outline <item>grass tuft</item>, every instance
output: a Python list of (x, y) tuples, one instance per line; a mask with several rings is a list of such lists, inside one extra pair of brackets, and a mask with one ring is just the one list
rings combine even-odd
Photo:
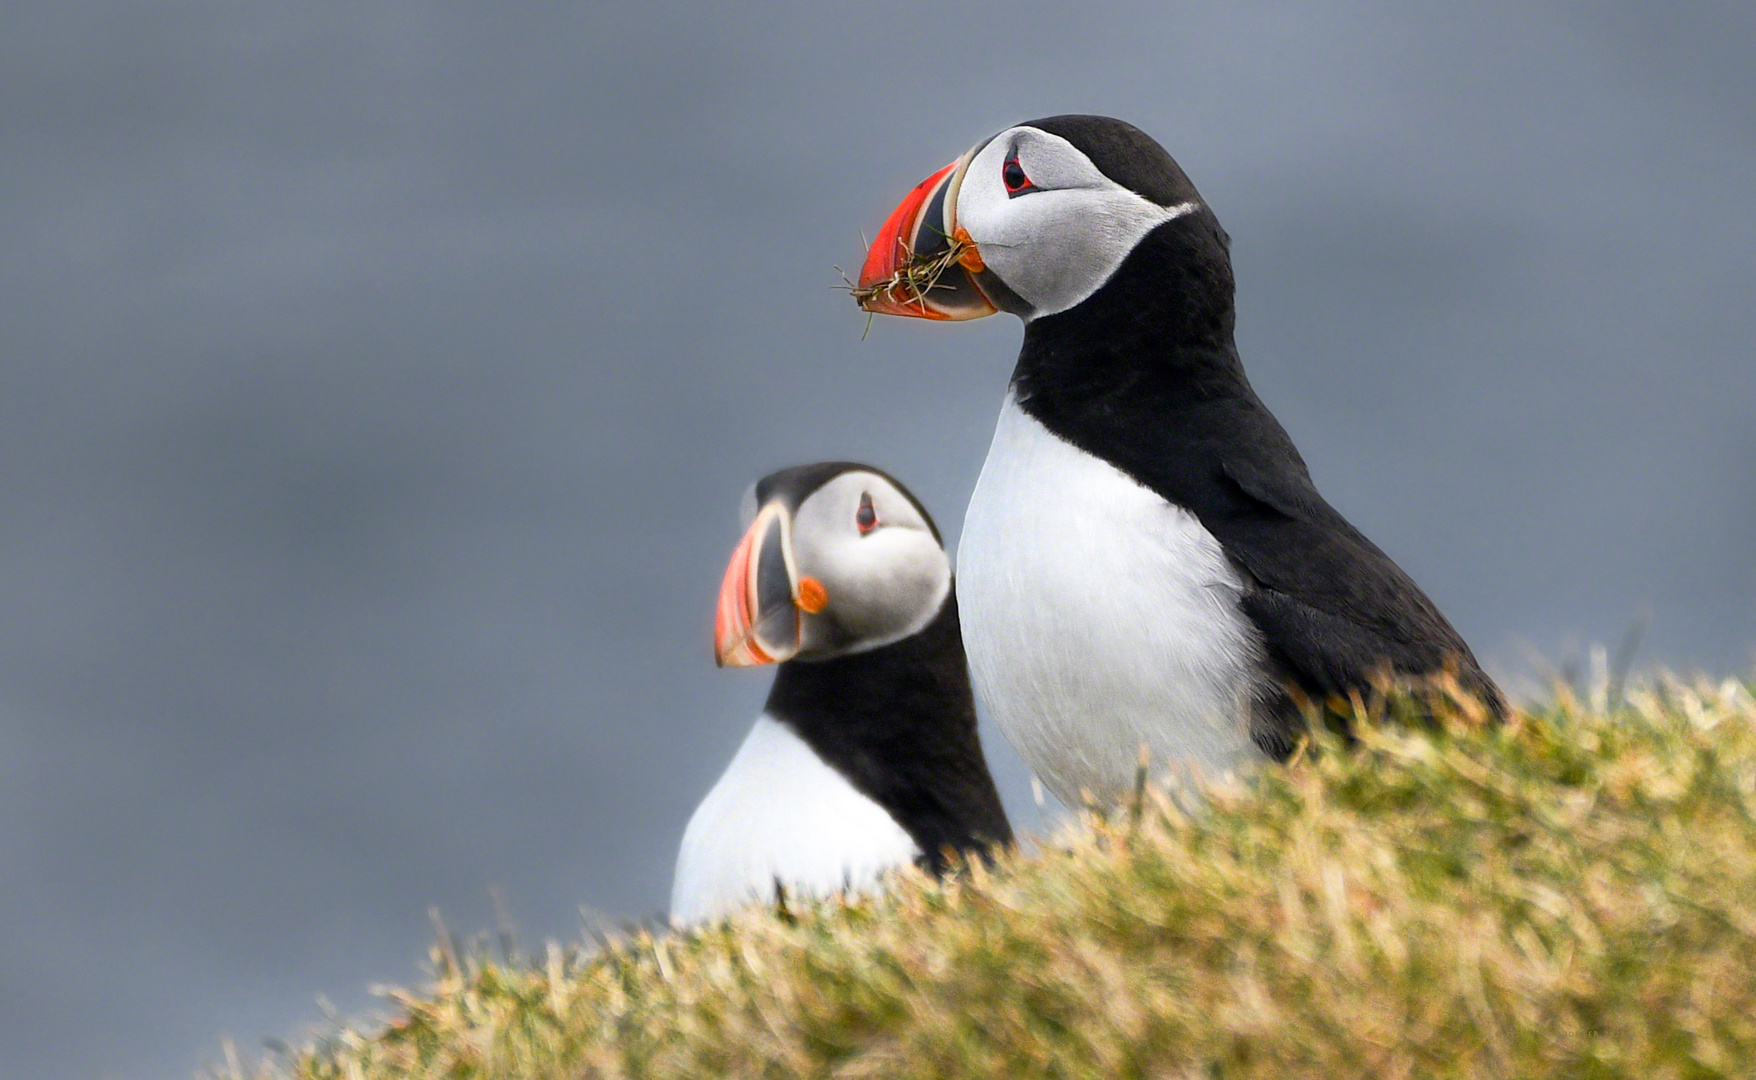
[(1745, 685), (1662, 681), (1618, 695), (1612, 710), (1560, 690), (1553, 704), (1490, 728), (1444, 715), (1431, 731), (1361, 722), (1351, 749), (1322, 743), (1290, 767), (1209, 788), (1207, 809), (1185, 813), (1176, 795), (1150, 785), (1109, 820), (1089, 815), (1031, 853), (937, 882), (909, 873), (879, 898), (753, 909), (688, 934), (633, 932), (594, 955), (558, 947), (516, 964), (439, 948), (431, 987), (389, 993), (390, 1020), (377, 1028), (344, 1028), (261, 1067), (259, 1073), (313, 1080), (634, 1077), (1460, 1077), (1731, 1077), (1756, 1073), (1756, 705)]

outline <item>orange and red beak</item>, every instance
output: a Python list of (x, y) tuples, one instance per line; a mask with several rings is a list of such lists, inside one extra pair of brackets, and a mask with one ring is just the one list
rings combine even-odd
[[(975, 277), (984, 269), (979, 251), (967, 233), (960, 233), (955, 219), (957, 193), (974, 151), (943, 167), (914, 188), (884, 222), (865, 259), (858, 283), (861, 307), (870, 312), (943, 320), (964, 320), (986, 316), (998, 310), (981, 289)], [(945, 260), (955, 241), (959, 249), (949, 262)], [(923, 268), (934, 268), (930, 273), (918, 272)]]
[(715, 626), (715, 657), (719, 666), (752, 666), (786, 661), (801, 649), (804, 628), (803, 615), (820, 612), (828, 601), (822, 585), (815, 579), (798, 575), (792, 548), (790, 513), (776, 502), (761, 509), (732, 554), (720, 591)]

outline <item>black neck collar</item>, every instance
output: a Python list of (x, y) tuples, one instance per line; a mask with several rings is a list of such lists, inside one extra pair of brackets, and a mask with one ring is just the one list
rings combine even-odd
[(1151, 401), (1159, 410), (1233, 396), (1249, 389), (1234, 342), (1233, 279), (1224, 235), (1210, 211), (1204, 208), (1159, 226), (1142, 239), (1107, 283), (1073, 309), (1029, 321), (1013, 382), (1021, 402), (1034, 416), (1042, 407), (1073, 406), (1104, 408), (1123, 400)]
[(996, 843), (1009, 843), (1013, 837), (982, 753), (955, 599), (952, 591), (929, 626), (906, 639), (878, 648), (822, 661), (790, 661), (780, 665), (765, 708), (769, 716), (794, 728), (819, 756), (890, 813), (922, 849), (922, 863), (936, 873), (945, 869), (944, 851), (979, 852)]

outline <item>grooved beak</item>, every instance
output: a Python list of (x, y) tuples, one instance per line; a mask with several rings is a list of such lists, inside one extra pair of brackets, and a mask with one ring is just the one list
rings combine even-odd
[(962, 320), (982, 317), (998, 310), (979, 287), (974, 275), (984, 269), (980, 254), (967, 233), (960, 231), (955, 220), (956, 197), (973, 151), (934, 173), (914, 188), (887, 218), (866, 255), (855, 294), (862, 308), (870, 312), (943, 320)]
[(753, 666), (783, 661), (795, 655), (802, 644), (802, 612), (822, 610), (822, 586), (811, 578), (800, 579), (795, 566), (790, 537), (790, 516), (783, 506), (772, 502), (759, 512), (732, 554), (719, 594), (715, 626), (715, 655), (718, 666)]

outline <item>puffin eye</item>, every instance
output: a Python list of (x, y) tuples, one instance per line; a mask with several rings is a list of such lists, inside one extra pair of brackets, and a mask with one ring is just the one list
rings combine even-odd
[(862, 535), (869, 533), (878, 526), (878, 519), (870, 495), (863, 493), (855, 518), (856, 526)]
[(1002, 179), (1009, 196), (1014, 197), (1036, 189), (1027, 176), (1018, 159), (1016, 149), (1004, 161), (1002, 169)]

